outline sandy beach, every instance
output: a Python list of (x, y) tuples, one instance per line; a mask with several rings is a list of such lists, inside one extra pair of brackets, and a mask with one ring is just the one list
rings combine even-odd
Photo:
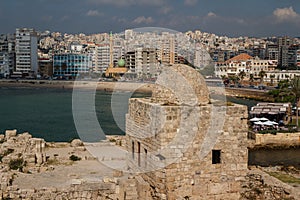
[(86, 81), (74, 81), (42, 80), (12, 80), (2, 79), (4, 80), (0, 80), (0, 88), (2, 87), (13, 88), (13, 87), (18, 88), (44, 88), (67, 89), (95, 89), (103, 91), (133, 91), (140, 92), (151, 93), (154, 84), (152, 83), (125, 82), (108, 82)]

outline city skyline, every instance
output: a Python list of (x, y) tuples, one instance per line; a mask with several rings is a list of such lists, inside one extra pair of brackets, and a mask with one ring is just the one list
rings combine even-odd
[(0, 2), (0, 33), (13, 33), (17, 27), (31, 27), (37, 30), (46, 30), (70, 33), (87, 33), (87, 34), (112, 31), (115, 32), (121, 32), (126, 29), (151, 26), (169, 28), (178, 31), (183, 32), (197, 29), (203, 31), (232, 37), (241, 36), (253, 36), (255, 37), (288, 35), (294, 37), (299, 37), (300, 21), (300, 5), (291, 0), (281, 1), (275, 0), (241, 2), (236, 0), (230, 0), (225, 2), (221, 0), (207, 1), (209, 0), (185, 0), (181, 1), (161, 0), (148, 1), (144, 0), (123, 0), (119, 1), (99, 0), (78, 0), (74, 1), (68, 0), (62, 1), (54, 0), (50, 1), (46, 0), (33, 0), (29, 3), (25, 1), (17, 0), (12, 1), (4, 1)]

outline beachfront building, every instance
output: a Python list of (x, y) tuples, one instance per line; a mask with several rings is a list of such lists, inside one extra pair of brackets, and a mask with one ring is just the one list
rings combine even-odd
[(90, 72), (90, 60), (88, 56), (83, 54), (57, 54), (59, 55), (54, 55), (53, 60), (53, 76), (61, 78), (65, 78), (68, 79), (73, 78), (79, 75), (80, 74), (86, 74)]
[(9, 64), (9, 58), (8, 53), (4, 52), (0, 52), (0, 78), (8, 77), (10, 71)]
[(127, 69), (128, 67), (127, 77), (138, 78), (156, 78), (159, 73), (159, 68), (158, 55), (156, 49), (152, 48), (136, 48), (136, 50), (134, 51), (127, 52), (125, 56), (126, 64)]
[(0, 37), (0, 61), (1, 69), (0, 76), (5, 77), (8, 75), (12, 74), (15, 68), (15, 36), (12, 34), (1, 34)]
[(95, 68), (95, 72), (97, 73), (101, 73), (105, 72), (105, 71), (108, 67), (110, 63), (110, 46), (109, 42), (104, 42), (100, 44), (96, 47), (96, 57), (95, 61), (96, 63)]
[(38, 65), (37, 38), (37, 34), (34, 29), (29, 29), (25, 28), (19, 29), (20, 28), (16, 29), (16, 38), (15, 42), (16, 42), (15, 46), (16, 60), (16, 72), (27, 73), (32, 73), (37, 74), (38, 70)]
[(215, 74), (216, 76), (221, 78), (222, 77), (239, 76), (240, 72), (245, 72), (246, 76), (244, 77), (249, 79), (251, 73), (255, 78), (259, 78), (259, 73), (262, 71), (267, 72), (274, 71), (277, 66), (277, 61), (275, 60), (263, 60), (257, 57), (253, 57), (247, 54), (243, 53), (228, 60), (224, 62), (217, 62), (215, 65)]
[(105, 73), (107, 68), (110, 67), (114, 67), (112, 66), (117, 65), (118, 60), (124, 55), (123, 43), (121, 39), (119, 38), (115, 38), (111, 35), (108, 41), (108, 39), (97, 45), (95, 49), (95, 63), (94, 72), (99, 73)]

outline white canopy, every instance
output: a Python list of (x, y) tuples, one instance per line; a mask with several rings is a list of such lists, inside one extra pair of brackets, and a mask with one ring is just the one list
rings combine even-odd
[(269, 121), (269, 119), (262, 117), (264, 118), (260, 118), (259, 121)]
[(267, 122), (263, 122), (263, 125), (269, 126), (273, 126), (274, 124), (270, 121), (265, 121)]
[(249, 120), (252, 122), (260, 121), (260, 118), (257, 118), (255, 117)]
[(259, 121), (253, 123), (256, 125), (264, 125), (263, 122)]

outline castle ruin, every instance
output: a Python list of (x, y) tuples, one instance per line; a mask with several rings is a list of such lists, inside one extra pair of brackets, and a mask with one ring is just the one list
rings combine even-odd
[[(155, 89), (151, 98), (129, 99), (129, 109), (126, 119), (126, 135), (127, 151), (131, 153), (128, 165), (131, 172), (140, 172), (141, 177), (153, 188), (151, 196), (155, 199), (240, 199), (241, 182), (247, 174), (247, 159), (248, 155), (247, 146), (247, 107), (239, 105), (229, 105), (223, 104), (217, 105), (210, 102), (209, 92), (202, 76), (193, 69), (185, 65), (172, 65), (168, 70), (160, 84)], [(217, 130), (212, 126), (219, 126), (223, 129)]]

